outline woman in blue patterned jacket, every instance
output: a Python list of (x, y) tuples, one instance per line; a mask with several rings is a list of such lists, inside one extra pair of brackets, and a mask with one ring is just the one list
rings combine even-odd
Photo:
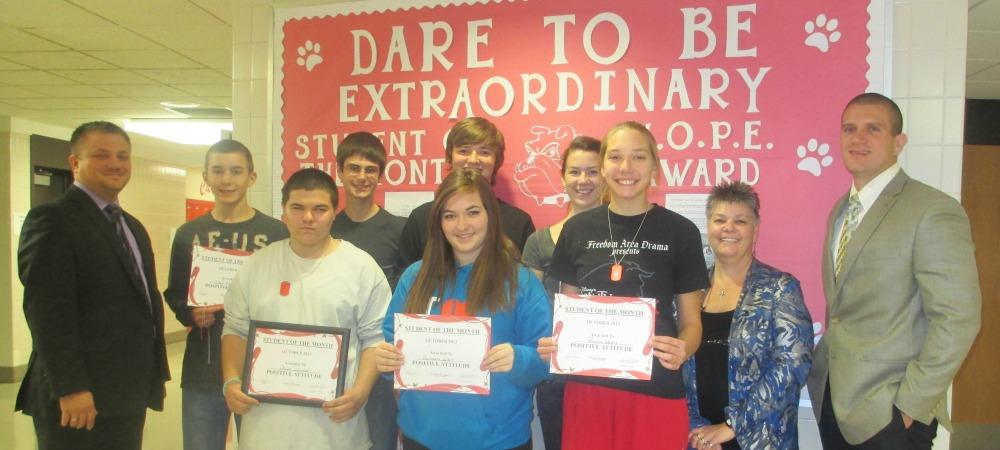
[(708, 240), (715, 255), (716, 264), (711, 273), (711, 284), (702, 307), (703, 341), (695, 355), (685, 364), (684, 371), (691, 427), (688, 444), (697, 449), (794, 449), (798, 447), (797, 413), (800, 391), (810, 370), (812, 342), (811, 318), (804, 304), (799, 282), (793, 276), (758, 261), (753, 254), (759, 227), (759, 198), (749, 185), (739, 182), (721, 184), (714, 188), (707, 202)]

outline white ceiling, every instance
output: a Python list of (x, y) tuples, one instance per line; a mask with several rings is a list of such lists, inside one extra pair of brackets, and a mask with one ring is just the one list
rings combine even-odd
[(1000, 0), (970, 0), (968, 24), (968, 39), (966, 96), (970, 98), (987, 99), (1000, 99)]
[[(232, 37), (230, 0), (8, 0), (0, 0), (0, 115), (19, 116), (40, 122), (69, 127), (97, 118), (116, 120), (127, 118), (173, 118), (180, 116), (164, 109), (158, 104), (163, 101), (194, 102), (206, 107), (231, 107)], [(967, 97), (1000, 99), (1000, 0), (970, 0), (967, 76)]]
[(0, 0), (0, 115), (18, 116), (41, 122), (72, 127), (84, 121), (102, 118), (117, 120), (127, 118), (173, 118), (182, 116), (165, 110), (158, 104), (163, 101), (193, 102), (208, 107), (229, 107), (231, 103), (232, 28), (229, 0), (24, 0)]

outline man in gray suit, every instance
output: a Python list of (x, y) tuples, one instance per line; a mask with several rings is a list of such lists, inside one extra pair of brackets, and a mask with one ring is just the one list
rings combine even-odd
[(968, 219), (958, 202), (945, 194), (906, 176), (896, 161), (907, 141), (898, 105), (880, 94), (867, 93), (850, 100), (842, 115), (840, 142), (844, 164), (853, 177), (853, 186), (834, 206), (829, 216), (822, 264), (827, 323), (825, 335), (817, 347), (808, 384), (825, 449), (930, 449), (939, 421), (949, 428), (946, 391), (965, 357), (980, 327), (980, 291)]

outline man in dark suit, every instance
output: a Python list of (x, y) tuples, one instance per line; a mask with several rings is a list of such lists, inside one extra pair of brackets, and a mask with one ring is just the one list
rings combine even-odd
[(131, 147), (128, 135), (117, 125), (106, 122), (93, 122), (80, 125), (72, 134), (69, 161), (76, 182), (57, 200), (31, 209), (23, 224), (18, 255), (19, 276), (24, 288), (24, 312), (34, 343), (26, 374), (17, 398), (16, 408), (33, 417), (39, 449), (140, 449), (146, 408), (162, 410), (165, 381), (169, 379), (163, 333), (163, 307), (156, 283), (153, 256), (149, 236), (139, 221), (118, 207), (118, 194), (128, 183), (131, 172)]
[(946, 391), (965, 357), (980, 327), (980, 290), (968, 219), (959, 203), (942, 192), (908, 177), (896, 162), (908, 139), (902, 131), (902, 116), (896, 103), (880, 94), (868, 93), (853, 98), (842, 113), (841, 146), (843, 160), (854, 181), (852, 187), (834, 206), (829, 217), (823, 263), (823, 281), (827, 305), (827, 329), (816, 350), (808, 385), (824, 449), (930, 449), (939, 423), (949, 428)]

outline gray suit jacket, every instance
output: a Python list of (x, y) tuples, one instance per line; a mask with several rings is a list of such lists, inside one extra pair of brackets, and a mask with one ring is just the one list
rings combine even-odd
[(920, 422), (928, 424), (935, 418), (950, 429), (945, 393), (978, 332), (980, 324), (981, 298), (968, 218), (957, 201), (943, 193), (910, 178), (901, 170), (882, 192), (854, 232), (846, 248), (841, 275), (834, 278), (831, 247), (837, 223), (846, 207), (847, 195), (839, 199), (829, 216), (823, 257), (822, 272), (826, 302), (826, 331), (816, 350), (808, 385), (817, 419), (821, 413), (825, 386), (829, 379), (833, 410), (842, 433), (848, 442), (856, 445), (872, 437), (890, 423), (893, 405)]

